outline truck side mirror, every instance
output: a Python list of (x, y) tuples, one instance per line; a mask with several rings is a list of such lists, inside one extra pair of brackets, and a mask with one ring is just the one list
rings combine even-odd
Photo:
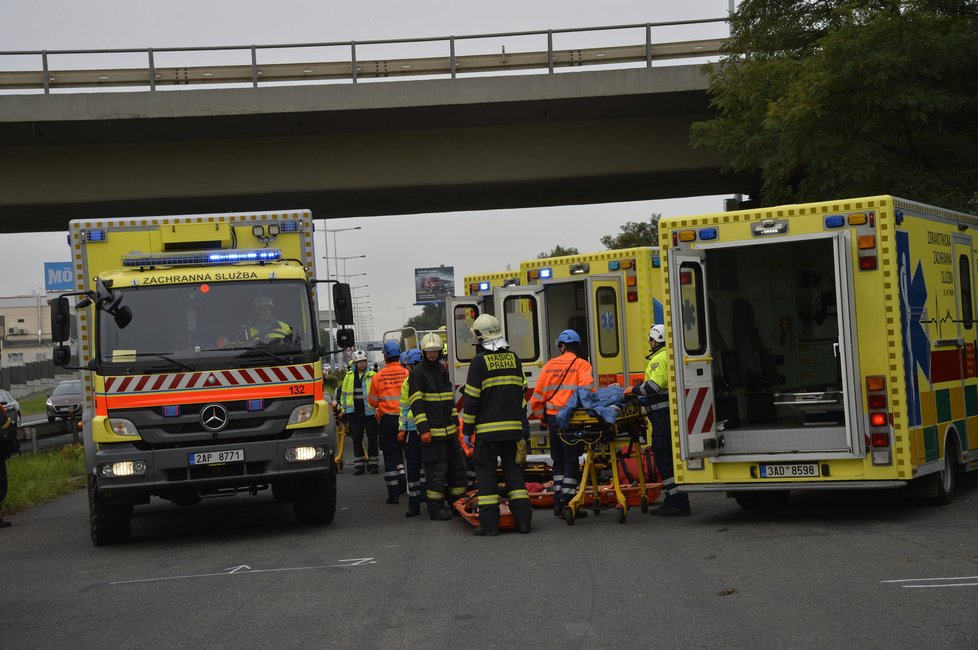
[(53, 358), (53, 364), (58, 367), (66, 367), (70, 361), (71, 355), (71, 351), (68, 346), (60, 345), (54, 347), (52, 356)]
[(355, 332), (351, 329), (341, 329), (336, 332), (336, 343), (338, 349), (352, 348), (355, 347)]
[(68, 298), (65, 296), (60, 296), (49, 301), (51, 325), (52, 340), (60, 343), (70, 338), (70, 307)]
[(333, 303), (335, 315), (335, 321), (341, 325), (349, 325), (354, 323), (353, 305), (351, 289), (348, 283), (337, 283), (332, 285), (333, 297)]

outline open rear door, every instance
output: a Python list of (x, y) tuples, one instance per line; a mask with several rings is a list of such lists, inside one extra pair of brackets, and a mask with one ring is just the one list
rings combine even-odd
[(682, 458), (714, 456), (718, 454), (712, 366), (713, 362), (711, 345), (708, 334), (709, 316), (707, 312), (705, 255), (702, 251), (674, 250), (669, 251), (669, 270), (670, 300), (672, 304), (671, 341), (676, 378), (676, 393), (678, 405), (679, 422), (675, 424), (680, 432)]
[(616, 383), (627, 387), (628, 368), (627, 357), (627, 334), (624, 315), (622, 280), (618, 275), (596, 275), (587, 277), (588, 319), (590, 323), (589, 349), (590, 361), (594, 371), (594, 378), (599, 388)]
[(498, 312), (497, 316), (503, 325), (503, 331), (511, 350), (519, 356), (527, 382), (528, 396), (535, 386), (543, 365), (549, 360), (551, 351), (548, 346), (547, 337), (545, 290), (543, 285), (515, 286), (496, 289), (494, 294)]
[(460, 404), (461, 391), (466, 381), (469, 366), (475, 355), (475, 341), (471, 334), (470, 327), (478, 316), (484, 313), (493, 313), (493, 298), (489, 296), (467, 296), (446, 299), (446, 313), (448, 321), (446, 331), (448, 354), (447, 362), (450, 378), (455, 389), (456, 404)]

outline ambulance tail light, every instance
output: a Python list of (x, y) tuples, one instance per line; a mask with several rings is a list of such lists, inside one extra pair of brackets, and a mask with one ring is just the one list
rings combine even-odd
[(865, 380), (867, 404), (870, 410), (869, 417), (869, 440), (873, 466), (892, 465), (892, 439), (886, 392), (886, 381), (884, 376), (867, 376)]
[(631, 303), (634, 302), (638, 302), (639, 297), (637, 291), (628, 291), (626, 295), (627, 299), (627, 302)]
[(859, 256), (859, 266), (860, 270), (874, 270), (878, 267), (877, 256), (875, 255), (871, 255), (867, 256)]

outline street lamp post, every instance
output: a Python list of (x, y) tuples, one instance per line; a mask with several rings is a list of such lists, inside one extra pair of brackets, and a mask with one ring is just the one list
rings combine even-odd
[[(356, 230), (360, 230), (361, 226), (334, 229), (326, 228), (324, 223), (324, 234), (326, 253), (325, 259), (326, 261), (326, 279), (331, 279), (330, 273), (329, 256), (329, 234), (333, 233), (333, 244), (334, 258), (337, 251), (336, 237), (336, 233)], [(331, 289), (327, 293), (328, 297), (327, 302), (331, 317), (329, 329), (331, 346), (335, 345), (335, 329), (334, 325), (336, 321), (335, 306), (332, 301), (332, 293)], [(339, 269), (337, 260), (336, 266), (337, 276)], [(334, 360), (333, 355), (330, 355), (331, 364)]]

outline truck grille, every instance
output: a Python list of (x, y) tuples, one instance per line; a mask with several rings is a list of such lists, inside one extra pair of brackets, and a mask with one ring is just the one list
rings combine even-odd
[(206, 479), (226, 478), (266, 474), (268, 461), (256, 461), (243, 463), (233, 463), (224, 465), (202, 466), (193, 466), (185, 468), (175, 468), (167, 470), (167, 480), (171, 482)]

